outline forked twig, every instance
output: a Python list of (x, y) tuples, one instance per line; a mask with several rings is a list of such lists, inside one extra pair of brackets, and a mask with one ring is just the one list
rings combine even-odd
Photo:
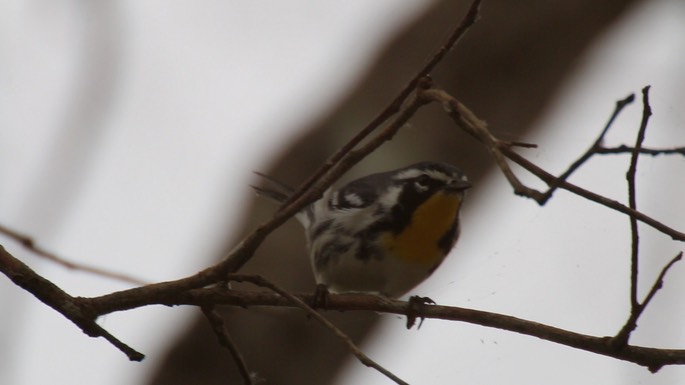
[[(676, 230), (640, 212), (613, 200), (592, 192), (570, 183), (565, 180), (551, 174), (513, 151), (511, 143), (501, 141), (492, 135), (484, 122), (476, 117), (474, 113), (447, 92), (434, 88), (429, 88), (420, 92), (421, 96), (428, 100), (441, 103), (448, 115), (463, 129), (483, 144), (492, 155), (497, 165), (514, 190), (517, 195), (525, 196), (535, 200), (541, 205), (545, 204), (547, 200), (546, 194), (525, 185), (518, 179), (506, 162), (506, 158), (510, 159), (543, 181), (551, 188), (561, 188), (587, 199), (635, 218), (640, 221), (677, 240), (685, 242), (685, 233)], [(629, 103), (628, 97), (625, 103)]]
[[(649, 102), (649, 85), (642, 90), (643, 96), (643, 113), (634, 148), (630, 158), (630, 164), (626, 176), (628, 187), (628, 195), (629, 207), (633, 210), (637, 210), (636, 175), (639, 156), (639, 150), (642, 146), (644, 139), (649, 119), (652, 114)], [(633, 217), (629, 217), (631, 233), (631, 269), (630, 280), (631, 284), (630, 295), (631, 308), (636, 308), (640, 305), (637, 297), (638, 287), (639, 249), (639, 236), (638, 223), (637, 219)]]
[[(620, 348), (627, 346), (631, 333), (637, 328), (637, 321), (646, 308), (652, 300), (657, 292), (663, 287), (665, 277), (668, 272), (675, 263), (681, 260), (683, 256), (683, 252), (680, 252), (664, 266), (642, 303), (638, 303), (631, 307), (630, 315), (626, 322), (617, 334), (610, 340), (610, 345)], [(650, 371), (655, 372), (659, 370), (664, 364), (662, 363), (657, 363), (649, 366)]]
[(565, 171), (557, 177), (557, 182), (550, 185), (547, 191), (543, 194), (545, 203), (549, 199), (558, 187), (560, 182), (568, 180), (569, 177), (603, 147), (602, 145), (605, 137), (615, 120), (623, 110), (625, 107), (634, 102), (635, 96), (634, 94), (630, 94), (629, 96), (616, 102), (615, 107), (611, 115), (601, 133), (583, 155), (582, 155), (568, 167), (566, 171)]
[(266, 288), (285, 298), (294, 305), (304, 311), (318, 321), (337, 336), (341, 340), (345, 343), (350, 351), (361, 363), (378, 371), (396, 383), (402, 385), (409, 385), (407, 383), (363, 353), (359, 347), (343, 332), (314, 309), (308, 305), (301, 299), (291, 294), (260, 276), (236, 274), (230, 274), (227, 279), (231, 281), (242, 282), (249, 282), (258, 286)]
[[(677, 255), (664, 267), (652, 286), (644, 301), (640, 302), (638, 296), (639, 252), (639, 229), (637, 219), (629, 216), (631, 233), (631, 258), (630, 281), (630, 302), (631, 306), (630, 315), (623, 327), (612, 340), (612, 343), (617, 346), (622, 346), (627, 344), (631, 334), (637, 328), (637, 321), (648, 305), (656, 293), (663, 285), (664, 278), (669, 269), (678, 261), (682, 258), (682, 252)], [(637, 210), (636, 176), (638, 161), (644, 140), (649, 119), (652, 114), (651, 107), (649, 101), (649, 86), (642, 89), (643, 101), (643, 109), (642, 118), (636, 138), (636, 142), (631, 153), (630, 164), (626, 176), (628, 187), (628, 193), (629, 207), (633, 210)]]

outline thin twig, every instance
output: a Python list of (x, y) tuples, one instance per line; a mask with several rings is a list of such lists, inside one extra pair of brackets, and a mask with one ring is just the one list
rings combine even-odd
[(213, 306), (201, 306), (201, 310), (209, 322), (215, 334), (220, 345), (224, 346), (230, 353), (234, 361), (243, 380), (244, 384), (249, 385), (254, 385), (255, 383), (253, 375), (251, 375), (247, 367), (247, 365), (242, 354), (226, 329), (223, 318), (215, 311)]
[[(645, 86), (642, 91), (643, 97), (643, 111), (642, 118), (638, 132), (634, 149), (631, 155), (629, 168), (626, 175), (628, 186), (628, 195), (629, 207), (633, 210), (637, 210), (636, 176), (639, 154), (639, 150), (642, 146), (644, 139), (649, 119), (652, 114), (649, 102), (649, 86)], [(629, 217), (631, 233), (631, 253), (630, 298), (631, 308), (635, 308), (639, 307), (638, 294), (639, 245), (639, 232), (637, 218)]]
[[(666, 155), (685, 155), (685, 147), (663, 148), (662, 149), (656, 148), (647, 148), (643, 147), (638, 150), (641, 155), (649, 155), (653, 156)], [(621, 145), (616, 147), (601, 147), (596, 150), (596, 154), (616, 154), (633, 153), (636, 148), (625, 145)]]
[[(653, 228), (669, 236), (674, 240), (685, 242), (685, 233), (676, 230), (641, 212), (631, 209), (617, 201), (592, 192), (578, 186), (565, 181), (558, 183), (558, 187), (609, 208), (635, 218)], [(541, 168), (510, 149), (502, 148), (502, 152), (510, 159), (549, 185), (555, 183), (556, 177)]]
[(492, 135), (485, 122), (481, 120), (469, 109), (455, 98), (446, 92), (442, 90), (434, 88), (430, 88), (422, 91), (420, 95), (427, 100), (441, 103), (444, 109), (457, 125), (484, 145), (493, 157), (497, 165), (514, 189), (515, 194), (530, 197), (540, 202), (542, 195), (539, 191), (526, 186), (518, 179), (509, 166), (501, 150), (503, 148), (511, 148), (513, 145), (507, 142), (502, 142)]
[[(271, 219), (251, 233), (241, 242), (218, 264), (200, 273), (193, 278), (193, 284), (197, 287), (222, 279), (225, 275), (236, 271), (244, 265), (252, 256), (257, 248), (266, 237), (270, 233), (318, 197), (342, 175), (356, 164), (394, 136), (426, 101), (414, 92), (409, 99), (405, 102), (397, 115), (380, 132), (361, 147), (353, 151), (347, 152), (340, 160), (336, 166), (320, 179), (299, 198), (283, 206)], [(417, 87), (428, 87), (430, 80), (425, 78)]]
[(37, 245), (35, 241), (30, 237), (26, 235), (2, 225), (0, 225), (0, 233), (3, 234), (21, 244), (21, 245), (35, 254), (59, 265), (71, 270), (86, 272), (107, 278), (129, 283), (136, 285), (144, 285), (150, 283), (143, 280), (126, 274), (114, 272), (101, 268), (85, 264), (74, 262), (59, 256), (52, 252)]
[[(638, 299), (639, 250), (639, 231), (637, 218), (629, 217), (631, 236), (631, 249), (630, 288), (629, 295), (631, 308), (629, 317), (625, 324), (613, 340), (614, 345), (627, 344), (632, 332), (636, 327), (638, 319), (646, 307), (646, 304), (641, 304)], [(636, 142), (631, 155), (629, 167), (626, 176), (628, 188), (628, 195), (629, 207), (633, 210), (637, 210), (636, 175), (639, 156), (644, 140), (649, 119), (652, 114), (649, 102), (649, 86), (643, 88), (642, 92), (643, 98), (643, 113), (639, 129), (636, 138)], [(661, 287), (661, 282), (668, 268), (680, 259), (680, 254), (670, 262), (664, 269), (652, 288), (656, 294), (655, 288)]]
[(651, 288), (649, 292), (644, 299), (641, 304), (642, 310), (647, 307), (657, 292), (659, 290), (663, 287), (664, 279), (666, 275), (670, 269), (674, 264), (682, 259), (683, 253), (684, 252), (680, 252), (665, 265), (657, 278)]
[(260, 276), (233, 274), (228, 276), (228, 280), (239, 282), (249, 282), (258, 286), (266, 288), (285, 298), (291, 303), (304, 311), (318, 321), (345, 343), (350, 351), (361, 363), (378, 371), (396, 383), (402, 385), (409, 385), (407, 383), (363, 353), (359, 347), (343, 332), (300, 298), (287, 292), (269, 281)]
[[(505, 157), (515, 162), (539, 178), (550, 187), (561, 188), (600, 204), (630, 216), (670, 236), (675, 240), (685, 241), (685, 233), (680, 232), (636, 210), (630, 208), (618, 202), (574, 185), (549, 173), (512, 150), (512, 145), (499, 140), (492, 135), (487, 127), (486, 123), (476, 117), (474, 113), (452, 96), (444, 91), (436, 88), (427, 88), (420, 92), (421, 96), (427, 100), (440, 102), (450, 117), (463, 129), (484, 145), (492, 155), (497, 165), (514, 189), (516, 194), (534, 199), (541, 205), (546, 202), (545, 194), (535, 189), (525, 186), (515, 175), (504, 158)], [(604, 130), (608, 130), (616, 114), (616, 110)], [(630, 98), (618, 102), (619, 106), (628, 102)], [(601, 135), (597, 142), (601, 142)]]
[[(202, 287), (222, 279), (227, 274), (237, 271), (248, 261), (267, 236), (307, 205), (319, 198), (325, 189), (334, 183), (342, 174), (391, 137), (390, 132), (399, 129), (398, 122), (404, 124), (418, 108), (419, 102), (414, 89), (425, 87), (426, 76), (444, 57), (476, 21), (478, 16), (480, 0), (474, 0), (467, 14), (455, 31), (427, 64), (408, 84), (391, 104), (354, 137), (344, 145), (301, 186), (293, 194), (270, 220), (260, 226), (246, 237), (217, 264), (183, 280), (186, 288)], [(400, 115), (381, 134), (352, 156), (354, 147), (398, 111)], [(163, 283), (155, 288), (162, 289), (166, 286)]]
[[(605, 137), (615, 120), (625, 107), (633, 102), (635, 98), (635, 94), (630, 94), (629, 96), (616, 102), (614, 110), (602, 131), (590, 147), (574, 162), (556, 179), (560, 182), (565, 181), (579, 168), (601, 149)], [(548, 190), (543, 194), (546, 202), (558, 187), (558, 182), (549, 186)]]
[[(612, 338), (611, 343), (614, 346), (620, 348), (627, 345), (631, 334), (637, 328), (637, 321), (656, 294), (663, 286), (665, 276), (673, 265), (682, 259), (683, 252), (680, 252), (664, 266), (642, 303), (638, 303), (636, 307), (631, 307), (631, 312), (629, 318), (618, 333)], [(653, 364), (650, 368), (658, 370), (661, 366)]]

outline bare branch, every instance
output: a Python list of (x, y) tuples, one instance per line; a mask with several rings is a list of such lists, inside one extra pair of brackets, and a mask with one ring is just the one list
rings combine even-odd
[[(663, 148), (664, 149), (652, 148), (648, 148), (642, 147), (638, 150), (641, 155), (649, 155), (653, 156), (666, 155), (685, 155), (685, 147)], [(616, 147), (599, 147), (596, 151), (597, 154), (623, 154), (628, 153), (632, 154), (636, 148), (625, 145), (621, 145)]]
[[(556, 343), (591, 352), (635, 363), (654, 371), (665, 365), (685, 365), (685, 350), (663, 349), (629, 345), (617, 346), (611, 337), (600, 337), (581, 334), (547, 325), (510, 316), (483, 311), (450, 306), (428, 305), (417, 307), (407, 302), (369, 294), (330, 294), (326, 302), (326, 311), (372, 311), (391, 314), (465, 322), (532, 336)], [(156, 304), (171, 306), (182, 305), (204, 306), (209, 304), (238, 306), (242, 308), (260, 306), (299, 307), (289, 298), (267, 292), (228, 290), (217, 287), (180, 291), (173, 296), (153, 291), (149, 292), (133, 293), (119, 292), (100, 297), (84, 298), (85, 302), (99, 314), (106, 314)], [(313, 294), (298, 294), (292, 295), (311, 306), (315, 299)]]
[[(558, 187), (566, 190), (594, 202), (627, 215), (635, 217), (640, 221), (678, 241), (685, 242), (685, 234), (670, 227), (638, 211), (633, 210), (617, 201), (592, 192), (565, 181), (558, 182)], [(508, 148), (503, 148), (502, 151), (507, 157), (535, 175), (550, 186), (551, 186), (557, 178)]]
[[(623, 99), (616, 102), (615, 108), (601, 133), (583, 155), (582, 155), (574, 162), (569, 167), (569, 168), (558, 177), (558, 181), (566, 181), (572, 174), (601, 149), (605, 137), (615, 120), (625, 107), (633, 102), (635, 98), (635, 94), (631, 94)], [(557, 183), (550, 185), (548, 190), (544, 193), (545, 201), (549, 199), (558, 187), (558, 182)]]
[(628, 319), (617, 335), (612, 338), (612, 345), (620, 347), (627, 345), (630, 335), (637, 328), (637, 321), (656, 294), (663, 286), (665, 276), (673, 265), (682, 259), (683, 253), (680, 252), (664, 266), (651, 288), (645, 299), (642, 303), (638, 303), (635, 307), (631, 307), (631, 313)]
[[(663, 285), (663, 279), (668, 271), (682, 256), (682, 252), (675, 257), (664, 267), (652, 286), (650, 291), (644, 301), (641, 304), (638, 299), (639, 250), (639, 232), (637, 219), (630, 216), (631, 240), (631, 263), (630, 286), (630, 302), (631, 306), (630, 315), (628, 319), (622, 328), (612, 340), (613, 345), (619, 346), (627, 344), (631, 334), (637, 326), (637, 321), (648, 305), (656, 293)], [(628, 183), (628, 196), (630, 209), (637, 210), (636, 176), (638, 160), (644, 139), (649, 119), (652, 114), (649, 102), (649, 86), (642, 89), (643, 99), (643, 112), (641, 122), (631, 156), (629, 168), (626, 174), (626, 178)]]
[(500, 141), (491, 134), (485, 122), (481, 120), (470, 110), (456, 99), (444, 91), (434, 88), (422, 90), (421, 96), (431, 101), (435, 101), (441, 103), (443, 108), (454, 121), (460, 127), (483, 144), (493, 157), (497, 165), (514, 189), (515, 194), (530, 197), (539, 202), (544, 198), (539, 191), (530, 188), (521, 183), (510, 168), (501, 149), (507, 147), (512, 147), (511, 144)]
[[(642, 120), (638, 132), (634, 149), (631, 155), (629, 168), (627, 172), (626, 177), (628, 184), (628, 193), (629, 207), (633, 210), (637, 210), (637, 199), (635, 178), (636, 174), (639, 155), (639, 150), (642, 146), (644, 139), (649, 119), (652, 114), (649, 102), (649, 85), (642, 90), (643, 96), (643, 109)], [(631, 271), (630, 280), (631, 284), (630, 297), (631, 308), (634, 309), (638, 307), (639, 303), (637, 298), (638, 284), (639, 254), (639, 233), (637, 219), (631, 216), (629, 217), (631, 232)]]
[(131, 361), (140, 361), (144, 358), (143, 354), (138, 352), (113, 336), (95, 322), (97, 316), (79, 298), (75, 298), (69, 295), (57, 286), (41, 276), (10, 254), (0, 244), (0, 270), (18, 286), (31, 293), (42, 302), (60, 313), (75, 324), (87, 335), (91, 337), (103, 337), (113, 345), (126, 354)]
[(431, 88), (421, 91), (421, 96), (429, 100), (440, 102), (446, 111), (458, 125), (484, 145), (492, 155), (497, 165), (514, 189), (515, 194), (532, 198), (542, 205), (547, 201), (546, 194), (526, 186), (517, 178), (507, 163), (505, 157), (510, 159), (538, 177), (551, 188), (562, 188), (580, 196), (630, 216), (670, 236), (675, 240), (685, 241), (685, 234), (667, 226), (656, 220), (640, 212), (630, 208), (618, 202), (574, 185), (549, 173), (512, 150), (512, 145), (499, 140), (492, 135), (484, 122), (476, 117), (471, 111), (452, 96), (442, 90)]

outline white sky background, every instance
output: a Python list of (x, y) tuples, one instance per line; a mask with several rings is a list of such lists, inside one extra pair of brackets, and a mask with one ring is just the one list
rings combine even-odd
[[(0, 222), (32, 235), (45, 246), (71, 258), (154, 281), (182, 277), (205, 267), (222, 242), (225, 212), (238, 211), (248, 192), (249, 172), (263, 167), (269, 154), (300, 127), (330, 106), (391, 30), (419, 8), (418, 2), (348, 1), (341, 5), (300, 1), (283, 5), (261, 2), (74, 2), (4, 1), (0, 9)], [(474, 189), (465, 217), (465, 231), (455, 254), (417, 293), (444, 303), (496, 311), (596, 335), (612, 334), (621, 325), (627, 310), (627, 218), (561, 192), (543, 209), (512, 195), (498, 173)], [(552, 171), (561, 171), (598, 133), (618, 98), (652, 83), (653, 117), (646, 143), (651, 146), (684, 145), (685, 4), (678, 0), (657, 0), (637, 10), (595, 47), (548, 116), (539, 122), (546, 130), (530, 140), (542, 147), (525, 153)], [(427, 320), (419, 332), (403, 330), (404, 320), (386, 316), (387, 322), (364, 348), (375, 359), (411, 383), (587, 383), (672, 383), (685, 380), (685, 368), (666, 368), (654, 377), (642, 368), (530, 338), (463, 324)], [(74, 325), (0, 277), (0, 384), (74, 383), (103, 384), (135, 384), (159, 363), (166, 340), (185, 322), (192, 309), (153, 307), (105, 317), (101, 322), (111, 333), (148, 355), (144, 363), (132, 363), (103, 340), (85, 337)], [(685, 160), (661, 158), (640, 160), (640, 207), (677, 228), (684, 229)], [(635, 336), (634, 342), (669, 347), (684, 347), (683, 267), (677, 265)], [(73, 295), (96, 295), (127, 287), (122, 284), (62, 269), (38, 259), (12, 242), (0, 239), (7, 249)], [(627, 157), (601, 158), (574, 177), (573, 182), (624, 201)], [(645, 284), (682, 246), (645, 229), (642, 242), (654, 260), (644, 262)], [(638, 101), (623, 114), (609, 140), (632, 143), (642, 109)], [(350, 374), (339, 383), (386, 383), (380, 375), (354, 361), (349, 363)]]

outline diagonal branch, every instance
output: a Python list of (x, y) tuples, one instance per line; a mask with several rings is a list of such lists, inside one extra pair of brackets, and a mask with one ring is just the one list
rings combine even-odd
[(633, 307), (631, 307), (631, 312), (629, 318), (619, 332), (612, 339), (611, 344), (618, 347), (622, 347), (627, 345), (630, 335), (637, 328), (637, 321), (656, 294), (663, 286), (665, 276), (674, 264), (682, 259), (683, 254), (681, 251), (663, 267), (659, 275), (652, 286), (649, 292), (642, 303), (638, 303)]
[(422, 81), (421, 79), (428, 77), (433, 70), (463, 37), (478, 19), (481, 0), (473, 0), (466, 15), (441, 46), (432, 56), (429, 60), (410, 80), (387, 106), (347, 143), (338, 150), (307, 179), (282, 206), (286, 207), (299, 199), (309, 191), (315, 183), (330, 171), (342, 158), (391, 117), (399, 111), (406, 102), (407, 98), (412, 94)]
[(538, 191), (524, 185), (515, 175), (507, 163), (504, 155), (501, 149), (504, 147), (510, 147), (514, 144), (502, 142), (491, 134), (485, 122), (479, 119), (474, 113), (452, 96), (443, 90), (433, 88), (422, 90), (421, 96), (427, 100), (441, 103), (444, 109), (457, 125), (484, 145), (493, 157), (497, 165), (514, 189), (515, 194), (531, 197), (540, 203), (543, 198), (542, 194)]
[[(612, 126), (614, 121), (623, 110), (627, 106), (633, 102), (635, 98), (635, 94), (630, 94), (629, 96), (616, 102), (615, 108), (601, 133), (583, 155), (582, 155), (574, 162), (557, 178), (559, 182), (568, 180), (571, 175), (601, 149), (605, 137), (609, 130)], [(558, 182), (549, 186), (549, 189), (544, 193), (545, 201), (549, 199), (558, 187)]]
[[(292, 196), (270, 220), (264, 223), (247, 236), (218, 263), (192, 276), (182, 279), (186, 288), (196, 288), (208, 285), (221, 280), (225, 275), (239, 270), (251, 257), (267, 236), (307, 205), (319, 198), (325, 189), (331, 185), (346, 171), (394, 135), (425, 101), (416, 96), (416, 89), (426, 87), (426, 76), (444, 57), (476, 21), (479, 13), (480, 0), (474, 0), (467, 14), (459, 25), (429, 62), (408, 84), (388, 107), (357, 135), (344, 145), (311, 177)], [(351, 150), (399, 110), (398, 116), (376, 137), (355, 153)], [(163, 290), (167, 283), (159, 283), (156, 289)]]
[(550, 187), (561, 188), (594, 202), (632, 217), (652, 227), (676, 240), (685, 242), (685, 233), (676, 230), (636, 210), (630, 208), (617, 201), (592, 192), (570, 183), (553, 175), (521, 156), (512, 149), (513, 144), (501, 141), (492, 135), (484, 122), (476, 117), (474, 113), (447, 92), (433, 87), (420, 92), (421, 96), (428, 100), (441, 103), (448, 115), (463, 129), (484, 145), (494, 158), (495, 162), (514, 189), (515, 194), (535, 199), (542, 206), (546, 201), (545, 193), (524, 185), (516, 176), (507, 163), (505, 158), (508, 158), (536, 176)]
[(2, 225), (0, 225), (0, 233), (5, 235), (19, 243), (23, 246), (37, 255), (64, 267), (71, 270), (81, 271), (112, 279), (137, 285), (144, 285), (150, 283), (140, 279), (129, 275), (110, 271), (97, 267), (70, 261), (37, 245), (35, 241), (30, 237), (26, 235)]
[[(685, 233), (676, 230), (641, 212), (632, 209), (615, 200), (600, 195), (565, 181), (558, 182), (558, 187), (565, 190), (609, 208), (635, 218), (653, 228), (669, 236), (674, 240), (685, 242)], [(556, 181), (556, 177), (541, 168), (510, 149), (506, 148), (502, 148), (502, 152), (510, 159), (539, 178), (548, 185), (552, 185)]]
[(41, 301), (55, 310), (74, 323), (87, 335), (91, 337), (102, 337), (128, 356), (131, 361), (141, 361), (144, 357), (143, 353), (138, 352), (116, 338), (95, 322), (97, 316), (78, 298), (72, 297), (50, 281), (37, 274), (33, 270), (10, 254), (0, 244), (0, 270), (18, 286), (28, 291)]

